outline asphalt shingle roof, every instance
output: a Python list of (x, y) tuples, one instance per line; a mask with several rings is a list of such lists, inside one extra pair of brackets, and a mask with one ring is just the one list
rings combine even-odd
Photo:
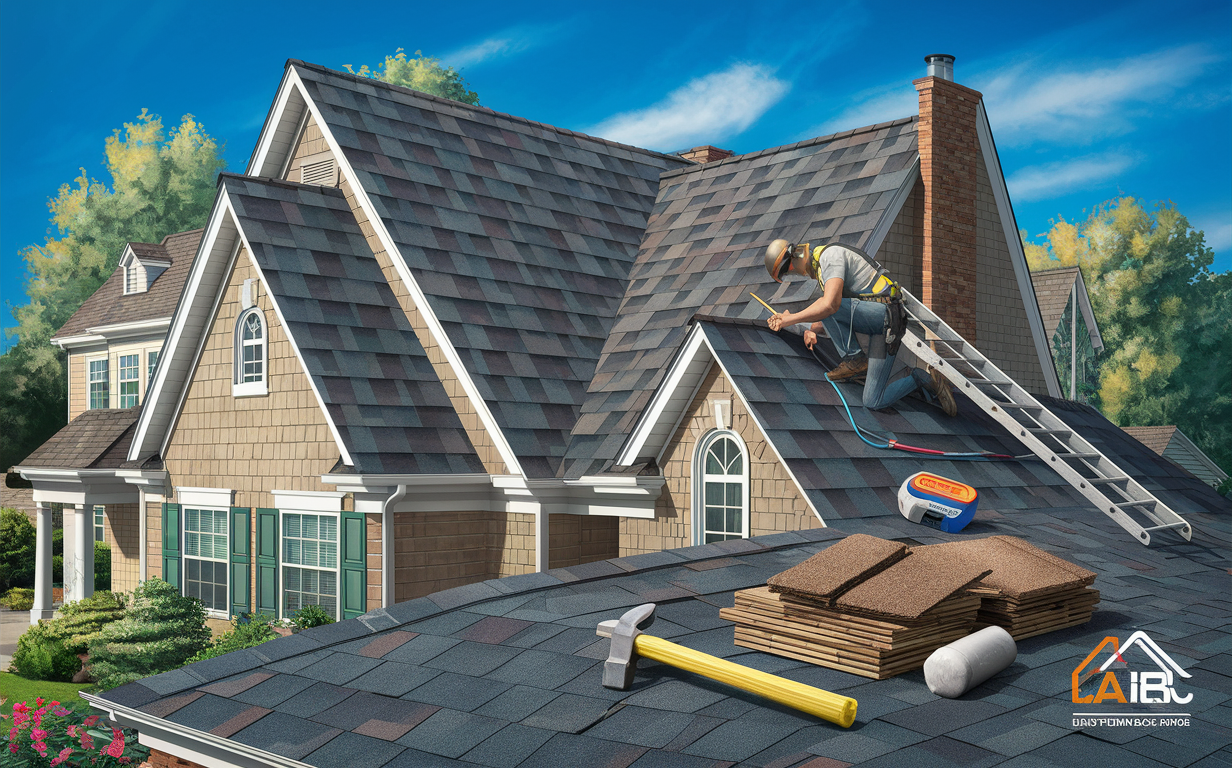
[(764, 316), (765, 310), (749, 296), (751, 290), (781, 310), (810, 298), (814, 287), (809, 281), (772, 282), (765, 270), (762, 255), (771, 240), (780, 237), (799, 242), (835, 242), (863, 246), (912, 172), (918, 153), (914, 117), (663, 174), (652, 214), (618, 312), (618, 318), (607, 339), (572, 438), (561, 474), (570, 478), (607, 470), (665, 373), (694, 314), (750, 319)]
[(171, 266), (157, 277), (146, 292), (124, 295), (124, 270), (118, 267), (99, 289), (95, 291), (56, 333), (56, 338), (83, 333), (89, 328), (106, 325), (164, 318), (169, 320), (179, 298), (204, 230), (199, 229), (168, 235), (160, 244), (130, 243), (137, 256), (172, 262)]
[(124, 409), (94, 409), (84, 411), (29, 455), (19, 466), (34, 468), (88, 469), (115, 469), (125, 463), (141, 407)]
[(1080, 272), (1076, 266), (1031, 272), (1033, 286), (1044, 324), (1046, 338), (1050, 340), (1055, 333), (1071, 297), (1071, 289)]
[(689, 164), (681, 159), (607, 141), (298, 62), (291, 62), (438, 318), (529, 477), (554, 476), (620, 302), (657, 191), (660, 173)]
[(480, 473), (484, 470), (432, 365), (391, 290), (341, 190), (224, 174), (221, 178), (241, 228), (307, 368), (355, 464), (355, 471), (363, 473)]
[[(741, 765), (790, 768), (855, 764), (877, 766), (975, 764), (992, 766), (1216, 765), (1232, 756), (1228, 701), (1232, 700), (1232, 580), (1227, 542), (1232, 530), (1227, 508), (1189, 513), (1197, 532), (1192, 543), (1161, 535), (1149, 549), (1130, 540), (1114, 522), (1072, 506), (1021, 508), (987, 497), (975, 521), (961, 534), (947, 534), (892, 516), (843, 519), (833, 528), (786, 533), (603, 562), (602, 574), (583, 566), (490, 581), (373, 611), (364, 617), (274, 640), (245, 652), (255, 658), (257, 667), (196, 664), (106, 692), (102, 699), (271, 752), (321, 765), (412, 766)], [(732, 625), (718, 618), (719, 608), (732, 605), (734, 590), (756, 585), (852, 533), (868, 533), (913, 544), (952, 541), (991, 534), (1014, 535), (1095, 572), (1102, 599), (1090, 623), (1021, 641), (1014, 665), (955, 701), (930, 693), (919, 670), (880, 682), (734, 646)], [(847, 730), (689, 673), (642, 659), (631, 691), (610, 691), (599, 684), (610, 641), (595, 636), (595, 625), (645, 601), (647, 590), (680, 595), (661, 601), (651, 635), (858, 699), (857, 722)], [(1141, 628), (1192, 676), (1178, 681), (1178, 693), (1193, 692), (1187, 728), (1074, 727), (1070, 696), (1070, 673), (1106, 635), (1126, 636)], [(377, 691), (355, 680), (337, 685), (312, 679), (313, 668), (371, 669), (364, 677), (403, 680), (397, 690)], [(1161, 705), (1136, 705), (1145, 714), (1171, 710)]]

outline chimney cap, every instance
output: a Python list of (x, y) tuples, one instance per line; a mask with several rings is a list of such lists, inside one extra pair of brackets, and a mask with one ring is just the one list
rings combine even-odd
[(931, 54), (924, 57), (924, 61), (928, 65), (927, 76), (935, 76), (945, 80), (954, 81), (953, 72), (954, 56), (949, 54)]

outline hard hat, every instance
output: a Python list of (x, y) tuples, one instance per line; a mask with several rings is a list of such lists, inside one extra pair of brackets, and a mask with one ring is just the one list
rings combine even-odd
[(777, 239), (770, 243), (765, 252), (765, 264), (768, 274), (777, 282), (781, 282), (783, 276), (790, 270), (793, 247), (786, 239)]

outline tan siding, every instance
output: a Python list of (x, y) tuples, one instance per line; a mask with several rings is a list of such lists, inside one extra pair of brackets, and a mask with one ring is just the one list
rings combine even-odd
[(140, 575), (139, 570), (140, 557), (139, 534), (138, 504), (115, 504), (106, 506), (105, 521), (105, 539), (111, 547), (111, 579), (112, 591), (132, 591), (138, 584)]
[(366, 514), (365, 518), (366, 528), (366, 552), (367, 586), (366, 602), (367, 610), (373, 610), (382, 606), (382, 586), (383, 582), (382, 565), (382, 523), (380, 514)]
[(147, 516), (146, 520), (147, 542), (147, 574), (148, 578), (163, 577), (162, 562), (162, 502), (147, 501)]
[(68, 366), (69, 410), (68, 417), (70, 421), (88, 408), (88, 394), (86, 353), (68, 354)]
[(549, 516), (549, 561), (551, 568), (567, 567), (620, 556), (619, 547), (619, 518), (614, 517), (555, 514)]
[(664, 453), (661, 465), (666, 481), (656, 506), (654, 519), (620, 518), (620, 557), (692, 545), (692, 479), (694, 452), (698, 443), (714, 428), (713, 412), (708, 402), (710, 398), (730, 400), (732, 404), (731, 427), (745, 442), (750, 462), (750, 536), (822, 527), (758, 427), (718, 366), (713, 365)]
[[(977, 168), (976, 220), (977, 226), (977, 295), (976, 320), (979, 331), (977, 346), (981, 352), (1025, 389), (1037, 395), (1048, 395), (1043, 369), (1037, 353), (1020, 287), (1013, 266), (985, 165), (981, 156)], [(1029, 284), (1026, 290), (1034, 290)]]
[(292, 158), (288, 166), (288, 170), (284, 178), (289, 181), (297, 182), (301, 181), (300, 169), (302, 164), (303, 158), (330, 150), (319, 127), (310, 113)]
[(535, 537), (535, 514), (508, 514), (503, 516), (505, 528), (500, 553), (498, 577), (531, 573), (535, 571), (536, 542)]

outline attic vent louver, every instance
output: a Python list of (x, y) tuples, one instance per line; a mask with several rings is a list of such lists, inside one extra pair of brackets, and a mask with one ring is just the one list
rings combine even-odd
[(335, 186), (337, 182), (337, 167), (333, 157), (326, 154), (324, 156), (319, 155), (306, 159), (301, 167), (301, 183), (306, 184), (328, 186)]

